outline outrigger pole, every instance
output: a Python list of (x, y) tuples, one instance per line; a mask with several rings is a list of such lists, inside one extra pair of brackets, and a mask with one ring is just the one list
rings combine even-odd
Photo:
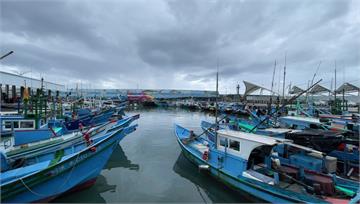
[(1, 60), (13, 53), (15, 52), (13, 51), (11, 51), (9, 52), (4, 55), (0, 57), (0, 61)]
[(273, 115), (284, 108), (285, 108), (285, 106), (291, 103), (303, 94), (307, 92), (311, 89), (316, 85), (322, 81), (322, 79), (320, 79), (320, 80), (316, 82), (316, 83), (312, 85), (307, 89), (298, 94), (299, 95), (294, 96), (284, 103), (283, 103), (282, 107), (278, 109), (278, 110), (273, 113), (272, 113), (267, 117), (261, 121), (249, 131), (250, 133), (254, 131), (256, 128), (262, 124), (267, 120)]
[[(310, 85), (312, 85), (317, 74), (319, 70), (320, 66), (322, 62), (323, 61), (320, 61), (317, 68), (315, 73), (314, 74), (312, 79)], [(308, 100), (308, 92), (306, 95), (306, 100), (305, 100), (307, 104)]]

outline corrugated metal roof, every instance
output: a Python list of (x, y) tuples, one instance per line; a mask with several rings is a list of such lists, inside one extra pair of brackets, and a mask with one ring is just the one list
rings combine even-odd
[(344, 91), (345, 93), (350, 92), (355, 92), (360, 91), (360, 88), (352, 84), (348, 83), (345, 83), (341, 85), (336, 91), (338, 93), (342, 93)]

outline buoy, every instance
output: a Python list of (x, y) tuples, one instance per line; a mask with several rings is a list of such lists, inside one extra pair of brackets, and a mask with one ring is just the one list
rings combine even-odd
[(90, 140), (90, 136), (89, 133), (84, 133), (83, 135), (84, 139), (86, 142), (87, 146), (88, 146), (93, 142)]
[(206, 161), (208, 161), (208, 155), (209, 157), (208, 152), (209, 151), (204, 151), (203, 156), (202, 154), (202, 159)]

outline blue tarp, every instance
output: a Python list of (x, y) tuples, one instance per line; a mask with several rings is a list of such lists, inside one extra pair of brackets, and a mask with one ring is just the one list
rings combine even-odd
[(22, 131), (15, 131), (14, 135), (15, 145), (16, 146), (39, 141), (48, 139), (53, 136), (53, 133), (49, 130), (47, 129), (43, 130), (39, 129), (41, 130)]

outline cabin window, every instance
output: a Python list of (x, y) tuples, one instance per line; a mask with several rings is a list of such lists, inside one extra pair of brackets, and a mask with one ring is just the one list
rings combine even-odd
[(20, 128), (34, 128), (34, 122), (32, 121), (21, 121), (20, 126)]
[(11, 129), (12, 127), (11, 128), (13, 122), (14, 125), (14, 128), (19, 128), (19, 122), (17, 121), (5, 121), (5, 129)]
[(236, 151), (240, 151), (240, 142), (238, 141), (233, 140), (229, 140), (230, 147), (229, 148)]
[(227, 138), (221, 137), (219, 137), (220, 141), (220, 146), (227, 147), (228, 147), (228, 143)]
[(7, 129), (11, 129), (11, 122), (9, 121), (5, 121), (4, 123), (4, 127)]

